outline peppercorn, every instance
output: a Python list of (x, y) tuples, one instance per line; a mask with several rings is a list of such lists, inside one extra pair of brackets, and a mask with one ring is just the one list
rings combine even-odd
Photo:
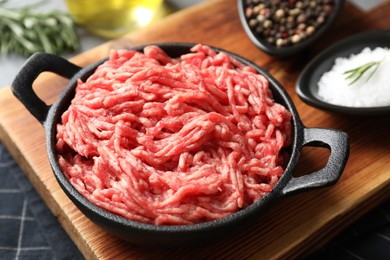
[(305, 13), (304, 15), (303, 13), (299, 15), (296, 20), (298, 24), (305, 23), (306, 22), (306, 18)]
[(253, 28), (254, 27), (257, 25), (258, 21), (255, 19), (250, 19), (249, 22), (249, 26)]
[(316, 30), (314, 26), (310, 26), (305, 29), (307, 30), (305, 30), (308, 35), (312, 35), (315, 31)]
[(285, 13), (283, 9), (278, 9), (275, 13), (275, 17), (279, 20), (283, 17), (284, 17)]
[(249, 27), (256, 33), (258, 37), (263, 38), (270, 44), (280, 47), (287, 46), (300, 43), (317, 32), (319, 27), (323, 25), (329, 16), (334, 10), (335, 0), (246, 0), (245, 13)]
[(299, 34), (295, 34), (291, 37), (291, 41), (294, 43), (298, 43), (301, 39), (301, 36), (297, 35)]

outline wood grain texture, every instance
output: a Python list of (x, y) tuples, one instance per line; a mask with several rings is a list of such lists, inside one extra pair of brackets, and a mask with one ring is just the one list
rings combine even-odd
[[(390, 118), (382, 117), (372, 118), (348, 117), (318, 110), (303, 103), (297, 96), (294, 89), (297, 78), (304, 65), (320, 51), (340, 39), (354, 33), (377, 28), (390, 28), (390, 1), (367, 13), (363, 13), (347, 2), (341, 17), (330, 32), (322, 40), (302, 53), (282, 60), (271, 57), (257, 49), (249, 40), (241, 26), (237, 13), (236, 0), (209, 1), (173, 15), (145, 29), (134, 32), (122, 38), (108, 42), (70, 60), (83, 67), (107, 56), (111, 48), (117, 48), (168, 41), (203, 43), (229, 50), (249, 59), (270, 71), (285, 87), (292, 98), (304, 124), (308, 127), (323, 127), (341, 129), (349, 134), (351, 143), (351, 152), (349, 161), (340, 181), (333, 187), (307, 192), (289, 197), (279, 201), (252, 227), (219, 243), (196, 249), (151, 250), (138, 247), (120, 240), (106, 233), (82, 215), (62, 191), (56, 182), (47, 159), (44, 132), (42, 127), (13, 96), (9, 88), (0, 90), (0, 137), (52, 211), (87, 259), (136, 259), (207, 258), (220, 259), (224, 258), (255, 259), (290, 258), (309, 254), (323, 245), (355, 220), (389, 197), (390, 183)], [(34, 88), (40, 97), (50, 105), (67, 84), (66, 80), (49, 73), (43, 73), (34, 84)], [(297, 174), (309, 173), (316, 169), (322, 168), (327, 159), (328, 152), (322, 149), (304, 148), (297, 170)]]

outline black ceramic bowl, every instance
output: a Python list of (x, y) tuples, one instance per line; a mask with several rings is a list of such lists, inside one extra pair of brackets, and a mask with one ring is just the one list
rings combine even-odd
[(313, 35), (298, 43), (290, 46), (278, 47), (274, 45), (269, 43), (263, 38), (258, 35), (249, 25), (245, 15), (246, 4), (247, 0), (237, 0), (239, 16), (243, 27), (246, 33), (249, 37), (252, 42), (259, 48), (270, 55), (277, 57), (286, 57), (294, 54), (306, 48), (312, 44), (324, 35), (331, 27), (341, 12), (345, 1), (343, 0), (335, 0), (335, 6), (334, 10), (328, 17), (325, 22)]
[[(304, 127), (292, 102), (282, 86), (270, 75), (266, 71), (245, 59), (232, 53), (226, 52), (245, 64), (252, 66), (269, 80), (270, 88), (273, 93), (275, 100), (282, 104), (292, 113), (293, 133), (293, 141), (290, 148), (291, 156), (284, 174), (271, 192), (250, 206), (230, 216), (214, 221), (198, 224), (183, 226), (159, 226), (131, 221), (102, 209), (91, 203), (74, 189), (61, 171), (57, 160), (55, 148), (56, 140), (56, 126), (60, 121), (61, 116), (69, 105), (74, 95), (77, 79), (80, 78), (84, 80), (91, 75), (102, 61), (85, 68), (80, 68), (69, 62), (56, 56), (47, 54), (34, 54), (26, 63), (12, 84), (12, 90), (15, 95), (38, 120), (44, 127), (47, 140), (47, 151), (51, 166), (58, 182), (66, 194), (83, 213), (95, 223), (118, 237), (139, 245), (157, 247), (177, 247), (196, 246), (225, 238), (251, 224), (259, 218), (272, 202), (282, 197), (298, 192), (334, 184), (339, 178), (345, 166), (349, 153), (348, 136), (343, 132), (329, 129), (311, 128)], [(50, 71), (70, 79), (70, 82), (66, 89), (54, 104), (48, 106), (36, 96), (32, 88), (32, 84), (36, 77), (43, 71)], [(299, 158), (302, 146), (316, 146), (330, 149), (330, 156), (326, 165), (323, 169), (300, 177), (293, 177), (293, 172)], [(193, 44), (179, 43), (169, 43), (167, 44), (157, 44), (173, 58), (189, 52)], [(219, 53), (222, 49), (213, 48)], [(142, 50), (142, 46), (133, 49)]]
[(375, 31), (363, 32), (351, 36), (331, 46), (322, 52), (311, 61), (304, 69), (297, 80), (296, 91), (299, 97), (306, 103), (310, 105), (321, 109), (348, 115), (365, 115), (369, 116), (390, 114), (390, 106), (374, 107), (352, 107), (330, 104), (319, 97), (318, 92), (318, 83), (323, 74), (328, 71), (333, 67), (336, 58), (342, 57), (346, 58), (353, 54), (357, 54), (363, 50), (366, 47), (373, 49), (377, 47), (390, 48), (390, 30), (377, 30)]

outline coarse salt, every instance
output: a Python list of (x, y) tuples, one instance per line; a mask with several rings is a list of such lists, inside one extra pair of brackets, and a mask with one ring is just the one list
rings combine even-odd
[[(354, 54), (347, 58), (342, 57), (336, 58), (332, 69), (322, 75), (318, 83), (318, 94), (320, 98), (327, 102), (332, 104), (353, 107), (377, 107), (390, 105), (390, 50), (386, 48), (382, 48), (378, 47), (372, 50), (366, 46), (359, 54)], [(347, 75), (343, 73), (373, 61), (381, 61), (376, 70), (370, 78), (371, 72), (376, 68), (371, 68), (363, 74), (361, 78), (351, 85), (351, 79), (346, 79)]]

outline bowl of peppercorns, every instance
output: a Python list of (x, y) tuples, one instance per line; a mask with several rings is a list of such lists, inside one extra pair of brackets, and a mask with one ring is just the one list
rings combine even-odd
[(238, 9), (241, 22), (248, 36), (255, 45), (265, 52), (273, 56), (284, 57), (297, 53), (310, 45), (317, 40), (331, 27), (341, 11), (344, 4), (344, 0), (238, 0)]

